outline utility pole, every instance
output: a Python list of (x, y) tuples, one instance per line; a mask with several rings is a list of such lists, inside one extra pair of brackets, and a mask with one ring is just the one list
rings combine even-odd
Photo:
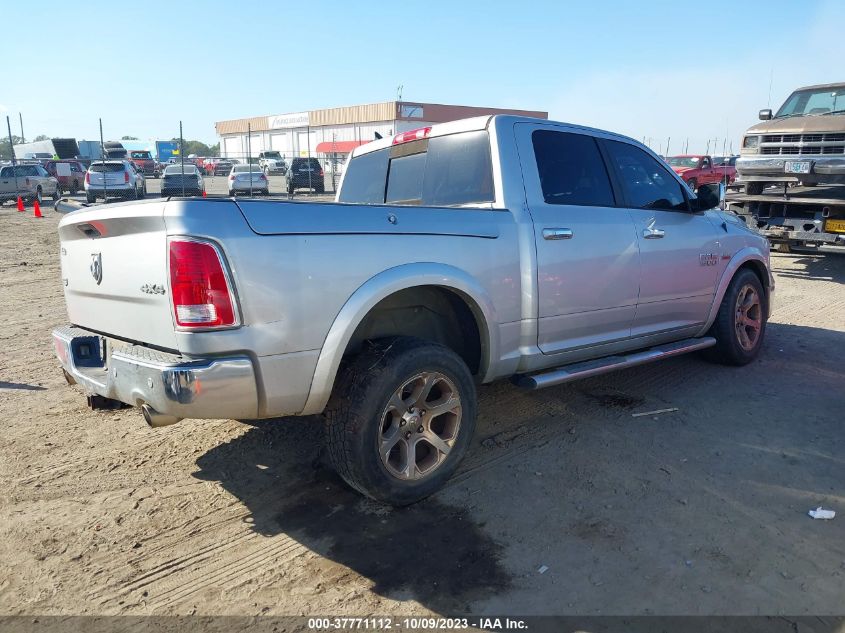
[(101, 146), (101, 161), (103, 169), (103, 179), (104, 199), (104, 203), (107, 199), (107, 181), (105, 167), (105, 161), (106, 155), (104, 145), (102, 118), (99, 118), (99, 126)]
[(26, 143), (25, 138), (23, 124), (22, 117), (22, 113), (19, 112), (19, 116), (21, 133), (21, 143)]
[(668, 157), (669, 155), (669, 149), (671, 137), (668, 137), (667, 140), (666, 149), (664, 155)]
[(182, 122), (180, 119), (179, 126), (180, 159), (181, 167), (182, 196), (185, 197), (185, 183), (184, 160), (184, 148), (183, 133)]
[(309, 191), (312, 187), (312, 166), (311, 161), (310, 138), (310, 121), (307, 127), (307, 147), (308, 167)]
[(10, 152), (14, 175), (15, 181), (15, 193), (18, 194), (19, 193), (17, 168), (17, 164), (13, 145), (11, 129), (9, 115), (6, 116), (7, 121), (7, 125), (9, 141)]
[(249, 121), (248, 124), (247, 153), (247, 163), (249, 178), (249, 196), (252, 197), (253, 196), (252, 185), (252, 174), (251, 151), (251, 124)]

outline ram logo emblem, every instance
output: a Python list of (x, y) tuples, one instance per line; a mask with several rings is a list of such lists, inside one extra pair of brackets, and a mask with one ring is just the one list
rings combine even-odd
[(102, 261), (101, 252), (91, 253), (91, 261), (89, 269), (94, 279), (98, 285), (102, 282)]
[(699, 254), (700, 266), (714, 266), (718, 264), (719, 258), (718, 254), (711, 253)]

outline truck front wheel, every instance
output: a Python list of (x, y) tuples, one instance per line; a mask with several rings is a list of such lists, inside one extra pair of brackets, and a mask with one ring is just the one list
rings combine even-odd
[(768, 312), (765, 294), (760, 280), (754, 272), (746, 268), (740, 270), (732, 280), (724, 296), (715, 320), (709, 332), (717, 341), (716, 345), (703, 351), (706, 357), (713, 361), (730, 365), (744, 365), (755, 359), (760, 351), (764, 337)]
[(467, 450), (474, 431), (477, 411), (475, 385), (467, 364), (449, 348), (429, 341), (408, 337), (377, 340), (349, 363), (339, 375), (332, 398), (325, 412), (328, 454), (338, 474), (353, 488), (376, 500), (399, 506), (407, 505), (423, 499), (441, 488), (454, 472)]

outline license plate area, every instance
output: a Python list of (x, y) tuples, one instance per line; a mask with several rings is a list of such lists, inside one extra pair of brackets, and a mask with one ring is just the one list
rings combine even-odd
[(832, 219), (828, 218), (825, 223), (825, 232), (834, 233), (845, 233), (845, 219)]
[(81, 337), (75, 337), (70, 341), (69, 350), (74, 366), (79, 367), (90, 367), (92, 368), (105, 367), (106, 361), (106, 346), (105, 339), (98, 336), (83, 336)]
[(812, 161), (785, 161), (784, 168), (785, 173), (796, 174), (807, 174), (811, 173)]

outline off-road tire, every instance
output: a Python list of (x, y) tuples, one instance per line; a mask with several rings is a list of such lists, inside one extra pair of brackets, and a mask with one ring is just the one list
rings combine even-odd
[(697, 185), (697, 180), (693, 178), (687, 181), (686, 182), (687, 185), (692, 192), (695, 192)]
[(62, 190), (60, 186), (57, 186), (52, 197), (53, 201), (57, 201), (61, 198), (62, 194)]
[[(331, 399), (324, 413), (327, 453), (337, 473), (354, 489), (376, 500), (398, 506), (410, 505), (430, 495), (442, 487), (455, 471), (466, 452), (474, 432), (477, 408), (475, 384), (468, 368), (461, 358), (450, 349), (437, 343), (410, 337), (396, 337), (367, 343), (367, 349), (341, 367)], [(429, 474), (414, 480), (400, 479), (387, 470), (379, 454), (379, 435), (382, 422), (381, 415), (391, 397), (408, 380), (423, 371), (437, 372), (450, 378), (460, 397), (461, 417), (452, 448), (441, 464)]]
[[(735, 275), (727, 289), (721, 303), (715, 320), (707, 335), (715, 337), (718, 344), (703, 351), (704, 355), (708, 360), (722, 364), (739, 366), (747, 364), (755, 359), (758, 355), (765, 339), (765, 331), (767, 322), (768, 304), (765, 292), (758, 276), (751, 269), (743, 268)], [(761, 326), (755, 346), (750, 350), (745, 349), (740, 343), (736, 325), (737, 315), (737, 300), (741, 290), (750, 285), (755, 290), (760, 300)]]
[(87, 203), (91, 204), (96, 202), (96, 196), (87, 192), (86, 193), (86, 199)]
[(43, 192), (41, 186), (37, 186), (36, 193), (34, 197), (33, 196), (33, 201), (38, 201), (39, 205), (43, 203)]

